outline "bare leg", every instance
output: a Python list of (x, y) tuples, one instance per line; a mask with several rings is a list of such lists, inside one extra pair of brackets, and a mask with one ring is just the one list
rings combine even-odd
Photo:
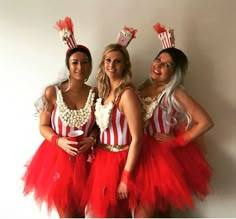
[(148, 206), (145, 206), (140, 204), (135, 210), (134, 213), (134, 218), (152, 218), (154, 214), (154, 209)]
[(85, 218), (96, 218), (96, 217), (93, 213), (91, 209), (90, 207), (89, 209), (89, 205), (86, 205), (85, 210)]

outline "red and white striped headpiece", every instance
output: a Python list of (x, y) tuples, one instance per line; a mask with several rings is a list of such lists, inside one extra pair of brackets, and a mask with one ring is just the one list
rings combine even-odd
[(156, 32), (157, 32), (158, 36), (161, 41), (162, 45), (164, 49), (166, 48), (175, 47), (175, 46), (174, 29), (168, 28), (163, 25), (161, 25), (158, 21), (153, 27)]
[(136, 35), (137, 29), (132, 28), (130, 27), (124, 26), (124, 27), (121, 32), (120, 31), (117, 37), (117, 43), (126, 48), (128, 46), (132, 39), (136, 37)]
[(77, 47), (77, 45), (74, 36), (73, 27), (73, 23), (71, 18), (66, 16), (64, 20), (58, 20), (55, 27), (59, 32), (61, 39), (63, 43), (68, 45), (69, 49), (72, 49)]

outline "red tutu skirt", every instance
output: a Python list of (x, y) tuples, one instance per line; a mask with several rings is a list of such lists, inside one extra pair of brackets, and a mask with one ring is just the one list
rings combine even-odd
[[(193, 195), (200, 200), (203, 200), (212, 190), (210, 183), (213, 173), (213, 171), (209, 164), (205, 158), (206, 152), (204, 142), (204, 136), (200, 136), (199, 138), (184, 147), (177, 147), (172, 149), (175, 157), (181, 165), (183, 169), (184, 175), (185, 180), (189, 187)], [(186, 122), (181, 123), (178, 128), (175, 132), (175, 135), (182, 135), (185, 131), (187, 124)]]
[(98, 217), (104, 218), (105, 217), (126, 217), (126, 213), (130, 211), (135, 200), (134, 190), (134, 186), (131, 182), (128, 186), (129, 192), (129, 198), (125, 200), (119, 200), (117, 197), (117, 189), (120, 182), (121, 172), (123, 171), (127, 158), (128, 150), (118, 152), (114, 152), (108, 151), (96, 146), (95, 149), (95, 159), (92, 164), (87, 184), (86, 190), (84, 194), (83, 201), (83, 205), (88, 204), (88, 209), (91, 210), (92, 214)]
[(137, 169), (135, 180), (136, 185), (139, 190), (139, 197), (138, 199), (142, 205), (146, 205), (160, 211), (166, 211), (170, 208), (184, 210), (187, 208), (193, 208), (194, 204), (190, 189), (183, 176), (183, 169), (169, 147), (163, 143), (158, 142), (148, 135), (144, 135), (142, 149), (139, 163)]
[(33, 193), (35, 200), (40, 207), (44, 201), (47, 205), (48, 211), (50, 215), (52, 209), (58, 206), (69, 212), (77, 210), (77, 212), (84, 212), (84, 206), (81, 205), (81, 199), (83, 190), (84, 191), (88, 173), (89, 169), (87, 161), (87, 155), (85, 154), (78, 155), (72, 158), (72, 157), (59, 147), (52, 144), (48, 141), (44, 140), (30, 161), (26, 165), (26, 170), (23, 177), (22, 177), (24, 184), (23, 194), (26, 195), (30, 193)]
[(203, 200), (211, 191), (212, 190), (210, 185), (211, 179), (213, 172), (210, 166), (206, 160), (202, 150), (201, 150), (200, 146), (195, 142), (193, 142), (184, 147), (180, 147), (174, 148), (172, 149), (175, 156), (181, 165), (183, 169), (184, 175), (185, 180), (191, 190), (192, 194), (196, 196), (199, 200)]

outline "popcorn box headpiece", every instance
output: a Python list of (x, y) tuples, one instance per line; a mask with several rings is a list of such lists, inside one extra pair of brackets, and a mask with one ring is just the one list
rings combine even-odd
[(124, 26), (124, 27), (121, 32), (118, 33), (117, 39), (117, 43), (126, 48), (129, 44), (133, 38), (136, 38), (136, 35), (137, 29), (132, 28), (130, 27)]
[(68, 61), (70, 56), (74, 53), (78, 51), (78, 52), (82, 52), (86, 54), (87, 55), (90, 62), (92, 61), (92, 59), (91, 54), (89, 50), (86, 46), (79, 44), (77, 44), (74, 37), (73, 24), (72, 19), (69, 17), (65, 17), (64, 20), (58, 20), (56, 23), (55, 27), (59, 32), (62, 42), (68, 46), (68, 48), (66, 52), (66, 64), (68, 68)]
[(65, 17), (65, 19), (63, 20), (58, 20), (55, 27), (59, 32), (62, 42), (68, 46), (70, 50), (71, 49), (76, 48), (77, 46), (74, 36), (73, 25), (72, 19), (69, 17)]
[(161, 40), (162, 46), (165, 50), (165, 48), (175, 47), (175, 46), (174, 29), (172, 29), (160, 24), (158, 21), (153, 27), (154, 29), (157, 33), (160, 40)]

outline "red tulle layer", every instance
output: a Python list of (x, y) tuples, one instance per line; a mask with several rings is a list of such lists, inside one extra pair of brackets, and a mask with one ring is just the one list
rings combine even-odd
[(194, 208), (193, 196), (194, 196), (201, 200), (208, 195), (211, 190), (210, 183), (212, 175), (212, 170), (205, 158), (204, 152), (198, 142), (193, 142), (183, 147), (171, 147), (166, 143), (160, 143), (149, 136), (144, 135), (144, 139), (139, 164), (137, 170), (137, 176), (135, 182), (137, 188), (142, 188), (139, 198), (142, 203), (153, 206), (157, 209), (164, 211), (170, 207), (173, 208), (177, 208), (183, 211), (187, 208)]
[(176, 157), (178, 161), (181, 165), (183, 169), (185, 181), (186, 181), (191, 191), (199, 200), (203, 200), (212, 190), (210, 184), (213, 173), (213, 172), (204, 155), (203, 152), (200, 147), (202, 145), (200, 145), (195, 142), (193, 142), (184, 147), (180, 147), (174, 148), (172, 149), (175, 157)]
[(118, 185), (120, 181), (121, 173), (124, 168), (127, 156), (128, 150), (123, 151), (119, 152), (113, 152), (107, 151), (102, 149), (97, 146), (95, 149), (95, 155), (96, 157), (92, 164), (87, 184), (87, 188), (83, 198), (83, 205), (88, 204), (89, 208), (96, 217), (125, 217), (125, 214), (130, 211), (130, 209), (135, 201), (134, 189), (134, 185), (130, 182), (128, 186), (129, 190), (129, 196), (128, 200), (118, 200), (117, 195), (117, 191)]
[(71, 159), (70, 155), (68, 154), (59, 147), (52, 144), (48, 141), (44, 140), (30, 161), (26, 165), (26, 169), (25, 173), (23, 177), (24, 185), (24, 191), (23, 189), (24, 196), (32, 192), (36, 201), (40, 206), (44, 201), (47, 205), (49, 214), (51, 212), (52, 208), (59, 207), (65, 210), (70, 211), (78, 210), (78, 212), (84, 212), (84, 206), (81, 206), (81, 202), (82, 192), (84, 191), (88, 173), (89, 169), (87, 161), (86, 162), (87, 156), (84, 154), (75, 156), (75, 160)]
[(161, 144), (153, 139), (153, 138), (144, 134), (144, 137), (140, 159), (137, 170), (135, 181), (136, 186), (139, 191), (139, 199), (142, 204), (145, 205), (151, 206), (156, 209), (162, 211), (169, 209), (169, 207), (176, 209), (184, 210), (187, 208), (193, 208), (194, 204), (190, 189), (187, 183), (183, 177), (183, 169), (173, 154), (171, 149), (165, 144)]

